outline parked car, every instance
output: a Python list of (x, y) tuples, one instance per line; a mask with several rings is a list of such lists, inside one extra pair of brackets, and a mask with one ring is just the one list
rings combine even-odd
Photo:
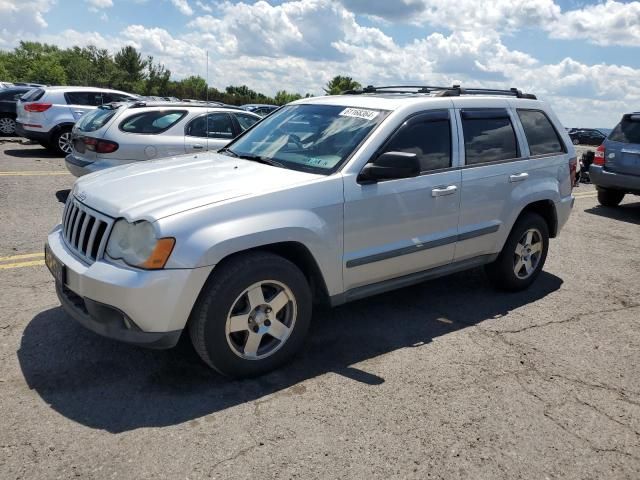
[(612, 207), (618, 206), (627, 193), (640, 195), (640, 112), (634, 112), (625, 115), (602, 144), (596, 150), (593, 162), (589, 168), (590, 180), (596, 186), (598, 193), (598, 200), (601, 205)]
[(34, 89), (22, 97), (17, 104), (17, 117), (16, 132), (21, 136), (38, 142), (43, 146), (57, 153), (66, 155), (71, 152), (71, 130), (74, 124), (81, 116), (103, 104), (119, 101), (135, 101), (138, 97), (128, 93), (115, 90), (86, 87), (43, 87)]
[(516, 90), (469, 90), (456, 87), (393, 88), (369, 88), (349, 94), (303, 99), (283, 107), (245, 132), (220, 151), (122, 166), (77, 179), (66, 204), (61, 223), (48, 235), (44, 257), (55, 279), (57, 293), (64, 309), (81, 324), (99, 334), (122, 341), (159, 348), (173, 347), (186, 327), (202, 361), (224, 374), (237, 377), (257, 375), (280, 366), (302, 346), (310, 322), (313, 302), (336, 305), (484, 264), (490, 279), (502, 289), (523, 290), (532, 284), (544, 266), (550, 239), (557, 236), (571, 213), (576, 156), (570, 139), (548, 105)]
[(14, 135), (16, 128), (16, 104), (19, 98), (32, 89), (29, 87), (9, 87), (11, 88), (0, 89), (0, 135)]
[(72, 129), (72, 151), (66, 158), (66, 166), (73, 175), (79, 176), (107, 168), (128, 163), (203, 151), (220, 149), (239, 134), (260, 120), (259, 116), (249, 112), (221, 107), (212, 107), (202, 104), (166, 102), (135, 102), (131, 103), (117, 103), (104, 105), (83, 116)]
[(4, 89), (9, 88), (16, 86), (11, 82), (6, 82), (0, 81), (0, 89)]
[(261, 116), (262, 117), (266, 116), (281, 107), (275, 105), (261, 104), (246, 104), (241, 106), (241, 108)]
[(601, 144), (607, 136), (598, 130), (594, 129), (584, 129), (574, 129), (568, 133), (574, 145), (592, 145), (596, 146)]

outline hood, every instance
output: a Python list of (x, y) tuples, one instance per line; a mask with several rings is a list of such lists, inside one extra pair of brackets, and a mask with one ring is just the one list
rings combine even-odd
[(321, 177), (320, 175), (290, 170), (213, 153), (206, 153), (159, 160), (134, 163), (108, 169), (81, 177), (75, 182), (73, 194), (87, 206), (114, 218), (123, 217), (130, 221), (144, 219), (151, 221), (194, 208), (236, 198), (285, 188)]

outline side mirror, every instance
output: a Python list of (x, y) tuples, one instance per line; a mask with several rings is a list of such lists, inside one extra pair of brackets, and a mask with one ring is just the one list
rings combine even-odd
[(359, 183), (364, 184), (376, 183), (379, 181), (414, 177), (420, 175), (420, 163), (415, 153), (399, 152), (385, 152), (364, 167), (357, 179)]

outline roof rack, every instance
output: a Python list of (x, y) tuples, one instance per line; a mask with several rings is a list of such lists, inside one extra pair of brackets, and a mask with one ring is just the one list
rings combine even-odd
[(464, 88), (459, 85), (454, 85), (449, 87), (443, 86), (413, 85), (376, 86), (370, 85), (361, 89), (343, 91), (342, 94), (351, 95), (385, 93), (426, 94), (434, 93), (438, 96), (484, 95), (501, 95), (527, 99), (538, 99), (534, 94), (524, 93), (520, 90), (516, 88), (504, 89)]

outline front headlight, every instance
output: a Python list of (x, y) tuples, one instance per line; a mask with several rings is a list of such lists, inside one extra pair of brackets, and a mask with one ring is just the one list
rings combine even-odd
[(167, 238), (157, 239), (152, 224), (147, 221), (142, 221), (130, 223), (123, 219), (119, 219), (114, 225), (108, 241), (106, 252), (112, 259), (121, 259), (129, 265), (146, 269), (160, 269), (164, 267), (175, 244), (175, 238)]

